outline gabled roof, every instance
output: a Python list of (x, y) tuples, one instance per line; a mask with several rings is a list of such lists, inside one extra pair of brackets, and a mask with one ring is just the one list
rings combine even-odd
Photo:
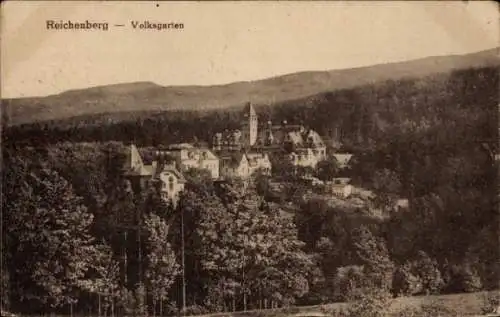
[(287, 133), (288, 138), (293, 144), (298, 145), (302, 145), (303, 143), (303, 139), (301, 133), (298, 131), (292, 131)]
[(256, 112), (253, 106), (249, 101), (245, 106), (243, 112), (244, 116), (256, 116)]
[(332, 179), (333, 184), (334, 183), (347, 184), (351, 181), (351, 178), (347, 177), (336, 177)]
[(192, 145), (188, 143), (181, 143), (177, 144), (171, 144), (167, 146), (166, 145), (166, 149), (171, 150), (175, 150), (190, 149), (194, 148), (193, 145)]
[(124, 165), (125, 175), (133, 176), (150, 176), (151, 172), (146, 169), (144, 163), (140, 154), (136, 146), (132, 144), (126, 157), (125, 166)]
[(182, 173), (173, 166), (174, 165), (169, 164), (165, 164), (160, 162), (156, 167), (153, 172), (153, 176), (154, 178), (158, 178), (161, 173), (164, 172), (169, 172), (173, 174), (177, 177), (179, 182), (186, 182), (186, 180)]
[(220, 160), (225, 164), (230, 166), (234, 168), (240, 166), (241, 162), (247, 159), (245, 154), (244, 154), (240, 152), (235, 152), (233, 153), (227, 154), (220, 157)]
[(206, 148), (203, 148), (199, 149), (199, 150), (201, 157), (201, 159), (206, 160), (217, 160), (218, 158), (213, 152)]
[(344, 166), (348, 164), (353, 155), (345, 153), (346, 154), (338, 153), (334, 153), (333, 155), (334, 157), (341, 166)]
[(268, 157), (267, 153), (253, 152), (249, 152), (244, 155), (246, 155), (248, 159), (264, 159), (268, 158)]
[(307, 141), (311, 140), (313, 145), (320, 146), (324, 146), (324, 144), (323, 140), (319, 134), (316, 131), (312, 130), (308, 130), (304, 138)]

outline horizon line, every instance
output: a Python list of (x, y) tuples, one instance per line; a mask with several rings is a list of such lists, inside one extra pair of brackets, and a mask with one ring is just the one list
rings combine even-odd
[(283, 73), (246, 80), (240, 80), (220, 83), (208, 84), (186, 84), (162, 85), (150, 80), (121, 82), (110, 83), (108, 84), (67, 89), (59, 92), (40, 95), (36, 95), (12, 97), (3, 97), (0, 89), (0, 100), (11, 100), (35, 98), (43, 98), (61, 95), (61, 94), (90, 89), (124, 85), (131, 84), (152, 84), (162, 88), (168, 88), (203, 87), (207, 88), (212, 87), (218, 87), (244, 83), (249, 83), (274, 79), (280, 77), (304, 73), (315, 72), (330, 72), (334, 71), (359, 69), (384, 65), (388, 65), (423, 60), (430, 58), (452, 57), (463, 56), (478, 54), (497, 50), (497, 56), (500, 57), (500, 46), (496, 46), (489, 48), (462, 54), (430, 55), (418, 58), (398, 60), (396, 61), (382, 63), (361, 65), (354, 67), (343, 67), (331, 69), (319, 69), (299, 70), (292, 72)]

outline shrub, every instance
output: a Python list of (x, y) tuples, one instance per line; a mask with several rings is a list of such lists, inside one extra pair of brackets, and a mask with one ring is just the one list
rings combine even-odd
[(195, 305), (191, 305), (193, 306), (188, 306), (183, 313), (185, 315), (200, 315), (208, 313), (208, 312), (203, 306)]
[(349, 308), (348, 313), (349, 316), (377, 317), (385, 317), (389, 316), (389, 309), (390, 303), (392, 299), (391, 293), (382, 289), (372, 289), (368, 290), (364, 290), (359, 301), (353, 302), (352, 306)]
[(423, 289), (425, 293), (430, 294), (438, 294), (444, 285), (444, 281), (435, 259), (431, 259), (425, 252), (419, 250), (417, 258), (413, 266), (414, 274), (418, 276), (422, 282)]
[(413, 273), (409, 264), (405, 264), (398, 267), (394, 273), (392, 285), (393, 293), (399, 296), (408, 296), (416, 294), (422, 291), (422, 284), (420, 279), (417, 275)]
[(487, 293), (483, 295), (482, 302), (481, 312), (482, 314), (486, 314), (494, 312), (500, 307), (500, 292), (496, 292), (492, 293)]

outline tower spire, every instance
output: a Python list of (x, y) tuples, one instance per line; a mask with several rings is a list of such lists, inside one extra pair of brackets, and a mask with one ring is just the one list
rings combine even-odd
[(242, 124), (242, 131), (243, 141), (245, 146), (252, 146), (256, 143), (258, 131), (258, 119), (257, 114), (251, 102), (247, 102), (244, 108), (243, 114), (244, 120)]

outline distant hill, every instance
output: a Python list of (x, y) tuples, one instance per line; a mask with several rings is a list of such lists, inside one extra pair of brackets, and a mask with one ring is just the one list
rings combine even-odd
[(424, 58), (411, 61), (340, 70), (301, 72), (265, 79), (247, 82), (238, 82), (224, 85), (210, 86), (175, 86), (163, 87), (151, 82), (140, 82), (119, 84), (67, 91), (60, 94), (43, 97), (8, 99), (2, 100), (2, 112), (4, 123), (11, 125), (41, 121), (65, 119), (71, 117), (92, 115), (142, 112), (147, 111), (224, 109), (251, 101), (256, 104), (271, 104), (298, 99), (317, 94), (390, 80), (427, 76), (432, 74), (449, 72), (453, 70), (500, 65), (499, 48), (471, 54)]

